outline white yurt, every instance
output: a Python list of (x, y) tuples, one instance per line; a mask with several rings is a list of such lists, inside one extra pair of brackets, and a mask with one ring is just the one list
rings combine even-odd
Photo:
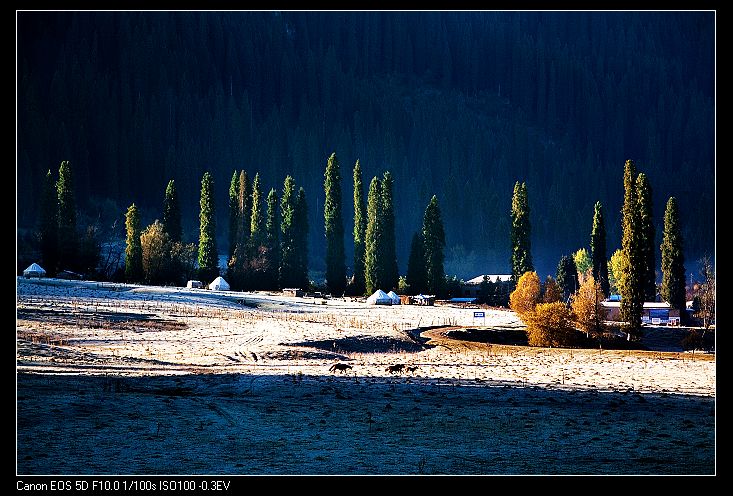
[(37, 278), (45, 277), (46, 272), (41, 266), (36, 263), (32, 263), (28, 268), (23, 271), (24, 278), (38, 277)]
[(374, 305), (392, 305), (392, 300), (389, 295), (380, 289), (376, 290), (371, 296), (367, 298), (367, 304)]
[(386, 294), (391, 298), (393, 306), (394, 305), (400, 305), (401, 303), (400, 297), (393, 291), (390, 291), (390, 292)]
[(210, 283), (208, 287), (212, 290), (221, 290), (226, 291), (230, 290), (230, 285), (220, 276), (218, 276), (215, 280)]

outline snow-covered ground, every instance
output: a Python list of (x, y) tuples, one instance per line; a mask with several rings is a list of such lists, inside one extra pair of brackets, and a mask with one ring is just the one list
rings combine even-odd
[[(563, 350), (491, 345), (446, 339), (440, 330), (419, 331), (430, 326), (486, 326), (505, 329), (522, 328), (513, 311), (486, 309), (486, 320), (473, 318), (473, 309), (407, 306), (377, 307), (349, 299), (291, 298), (279, 294), (226, 292), (58, 280), (17, 279), (18, 469), (20, 473), (349, 473), (709, 473), (714, 469), (715, 355), (595, 350)], [(580, 468), (566, 458), (544, 467), (533, 454), (569, 450), (585, 442), (575, 455), (588, 462)], [(204, 441), (229, 445), (188, 453), (186, 439)], [(389, 365), (417, 366), (411, 373), (389, 373)], [(328, 372), (334, 362), (352, 365), (344, 374)], [(494, 443), (471, 444), (488, 437), (514, 444), (509, 447)], [(657, 451), (640, 462), (633, 462), (645, 448)], [(354, 436), (365, 441), (364, 452), (355, 452)], [(531, 448), (533, 435), (545, 440), (545, 446)], [(691, 422), (674, 428), (669, 419)], [(76, 442), (73, 456), (69, 455), (69, 440)]]

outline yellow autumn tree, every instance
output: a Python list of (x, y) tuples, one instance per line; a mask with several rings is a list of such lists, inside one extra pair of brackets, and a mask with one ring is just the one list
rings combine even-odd
[(564, 303), (560, 302), (554, 302), (552, 303), (541, 303), (537, 305), (533, 311), (524, 315), (523, 319), (527, 325), (528, 345), (533, 346), (558, 347), (566, 346), (570, 346), (576, 342), (577, 332), (573, 327), (572, 316), (570, 311)]
[(162, 223), (156, 219), (154, 223), (150, 225), (141, 233), (140, 238), (142, 250), (142, 264), (145, 283), (156, 284), (162, 282), (165, 266), (168, 258), (169, 246), (169, 240), (168, 235), (165, 231)]
[(516, 312), (520, 318), (526, 323), (525, 316), (533, 312), (541, 297), (541, 287), (539, 278), (536, 272), (531, 272), (527, 271), (520, 277), (515, 290), (510, 295), (510, 308)]
[(601, 304), (604, 298), (603, 291), (600, 283), (596, 282), (592, 275), (588, 275), (585, 280), (581, 285), (577, 293), (573, 295), (571, 304), (575, 322), (580, 329), (588, 336), (592, 333), (599, 336), (603, 329), (603, 323), (606, 318), (606, 310)]

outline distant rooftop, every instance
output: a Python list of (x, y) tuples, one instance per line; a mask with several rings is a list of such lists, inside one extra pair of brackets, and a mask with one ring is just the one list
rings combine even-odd
[(476, 301), (476, 298), (462, 297), (455, 297), (457, 298), (452, 298), (451, 297), (450, 302), (455, 303), (472, 303)]
[[(511, 274), (486, 274), (491, 282), (497, 282), (497, 280), (504, 282), (508, 282), (511, 278)], [(469, 280), (465, 284), (479, 284), (483, 281), (484, 275), (480, 275)]]
[[(650, 309), (656, 308), (659, 309), (667, 309), (671, 308), (668, 302), (644, 302), (643, 308)], [(609, 308), (620, 308), (620, 301), (601, 301), (602, 306)]]

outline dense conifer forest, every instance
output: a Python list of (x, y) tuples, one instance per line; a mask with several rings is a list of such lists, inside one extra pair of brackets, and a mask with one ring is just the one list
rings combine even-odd
[(713, 12), (544, 12), (420, 13), (256, 12), (183, 13), (175, 12), (20, 12), (17, 33), (17, 218), (19, 228), (37, 229), (47, 171), (57, 171), (62, 160), (72, 163), (80, 227), (98, 221), (103, 232), (117, 218), (119, 240), (124, 239), (124, 214), (134, 201), (143, 227), (163, 217), (163, 198), (170, 179), (175, 180), (185, 242), (198, 242), (201, 177), (208, 170), (213, 177), (218, 246), (226, 253), (228, 190), (233, 171), (259, 172), (262, 192), (281, 189), (283, 179), (290, 174), (308, 197), (308, 256), (311, 270), (325, 271), (324, 172), (328, 157), (335, 151), (340, 161), (346, 269), (350, 275), (353, 258), (353, 212), (351, 172), (358, 158), (366, 189), (373, 177), (392, 173), (398, 272), (405, 274), (413, 234), (421, 227), (426, 206), (436, 194), (445, 226), (445, 272), (463, 277), (511, 272), (510, 211), (515, 182), (525, 183), (530, 206), (532, 260), (540, 275), (553, 274), (561, 257), (589, 245), (596, 201), (603, 203), (608, 258), (620, 246), (624, 161), (632, 158), (651, 183), (657, 249), (662, 242), (665, 204), (674, 195), (685, 246), (685, 259), (692, 261), (713, 250), (715, 226), (715, 28)]

